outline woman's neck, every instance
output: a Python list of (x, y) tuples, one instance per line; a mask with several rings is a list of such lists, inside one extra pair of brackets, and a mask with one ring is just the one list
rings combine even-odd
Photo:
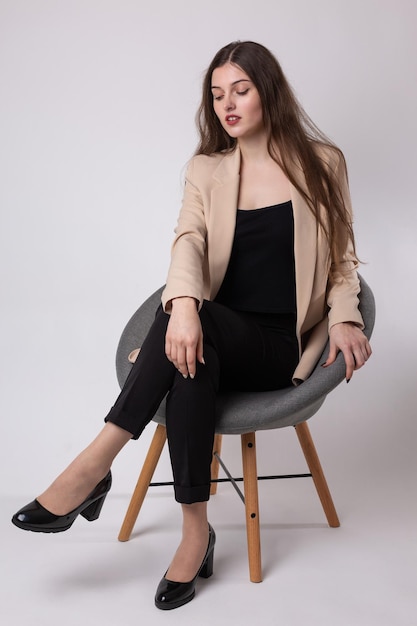
[(253, 163), (258, 165), (263, 162), (267, 162), (271, 160), (271, 157), (268, 148), (266, 135), (244, 138), (238, 139), (238, 144), (241, 154), (242, 162), (249, 164)]

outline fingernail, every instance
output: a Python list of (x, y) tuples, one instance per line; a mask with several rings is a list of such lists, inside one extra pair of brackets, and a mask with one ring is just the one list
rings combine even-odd
[(183, 378), (186, 379), (187, 379), (187, 375), (185, 374), (183, 374)]
[(350, 379), (346, 379), (346, 383), (349, 383), (351, 379), (349, 378)]
[(204, 357), (202, 357), (201, 362), (204, 366), (205, 364), (205, 362)]
[(193, 379), (194, 379), (194, 375), (192, 374), (190, 374), (190, 378)]
[(321, 363), (321, 367), (324, 367), (326, 364), (326, 362), (322, 362), (324, 363)]

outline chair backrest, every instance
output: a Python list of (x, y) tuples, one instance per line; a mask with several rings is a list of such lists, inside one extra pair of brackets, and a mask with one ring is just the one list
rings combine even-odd
[[(236, 434), (289, 426), (305, 421), (317, 412), (329, 392), (335, 388), (345, 377), (345, 366), (343, 356), (340, 352), (335, 362), (331, 367), (325, 369), (319, 366), (327, 357), (329, 345), (327, 344), (315, 368), (309, 378), (299, 386), (268, 392), (230, 392), (219, 394), (217, 432), (224, 434)], [(132, 367), (127, 358), (130, 352), (141, 345), (153, 321), (159, 303), (163, 287), (153, 293), (139, 308), (128, 322), (122, 334), (117, 351), (116, 366), (119, 383), (122, 387)], [(364, 332), (370, 339), (375, 321), (375, 301), (372, 291), (364, 279), (360, 276), (361, 290), (359, 298), (360, 302), (360, 309), (365, 325)], [(163, 402), (154, 419), (160, 423), (164, 423), (165, 408)]]

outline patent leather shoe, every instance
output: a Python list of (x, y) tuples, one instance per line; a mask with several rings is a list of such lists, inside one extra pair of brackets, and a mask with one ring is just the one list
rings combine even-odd
[(168, 610), (177, 608), (189, 602), (194, 598), (196, 582), (198, 577), (209, 578), (213, 573), (214, 545), (215, 547), (216, 536), (213, 528), (209, 524), (209, 540), (207, 550), (201, 565), (195, 577), (189, 582), (184, 583), (171, 581), (163, 577), (158, 586), (155, 598), (155, 604), (159, 609)]
[(69, 529), (79, 514), (89, 521), (95, 521), (99, 516), (105, 499), (111, 487), (112, 479), (110, 470), (104, 479), (100, 481), (82, 504), (67, 514), (59, 516), (50, 512), (39, 503), (36, 499), (19, 510), (12, 518), (12, 523), (22, 529), (37, 532), (51, 533), (61, 532)]

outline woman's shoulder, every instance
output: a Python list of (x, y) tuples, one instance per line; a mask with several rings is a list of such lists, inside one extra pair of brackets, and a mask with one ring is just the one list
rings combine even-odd
[(224, 158), (228, 156), (231, 152), (217, 152), (210, 154), (197, 154), (192, 157), (189, 162), (189, 166), (200, 168), (211, 168), (215, 169)]
[(198, 179), (202, 178), (206, 180), (216, 171), (223, 160), (230, 158), (233, 153), (229, 151), (225, 152), (218, 152), (210, 154), (198, 154), (193, 156), (188, 163), (187, 168), (187, 178)]

